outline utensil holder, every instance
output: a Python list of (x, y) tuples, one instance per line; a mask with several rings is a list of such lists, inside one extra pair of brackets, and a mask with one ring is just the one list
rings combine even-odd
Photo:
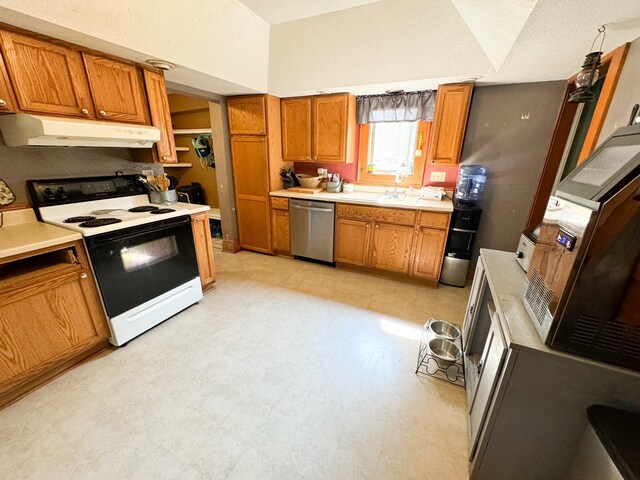
[(148, 195), (150, 203), (154, 204), (169, 205), (174, 204), (178, 202), (178, 198), (176, 190), (170, 190), (166, 191), (149, 191)]
[(334, 181), (330, 182), (327, 182), (326, 187), (326, 192), (331, 193), (340, 193), (342, 190), (342, 181), (332, 182)]

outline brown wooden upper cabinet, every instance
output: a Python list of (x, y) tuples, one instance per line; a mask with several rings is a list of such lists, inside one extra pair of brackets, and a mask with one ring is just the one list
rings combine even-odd
[(231, 135), (264, 135), (267, 133), (266, 122), (266, 115), (265, 98), (262, 94), (257, 96), (237, 97), (228, 99), (227, 103), (229, 115), (229, 126)]
[(155, 144), (154, 151), (157, 155), (157, 160), (161, 163), (174, 163), (178, 162), (169, 104), (165, 81), (163, 74), (153, 71), (144, 69), (144, 78), (149, 105), (152, 125), (160, 129), (160, 140)]
[(473, 83), (461, 83), (459, 84), (449, 84), (438, 86), (435, 114), (433, 124), (433, 133), (429, 157), (431, 163), (440, 164), (458, 164), (460, 159), (473, 87)]
[(15, 93), (20, 110), (35, 113), (91, 118), (95, 118), (94, 110), (88, 82), (80, 52), (64, 46), (6, 31), (0, 31), (0, 38), (10, 79), (15, 89)]
[(0, 53), (0, 113), (11, 113), (16, 111), (16, 103), (14, 95), (2, 55)]
[(346, 93), (311, 97), (290, 98), (281, 100), (282, 118), (282, 135), (283, 157), (285, 161), (334, 162), (350, 163), (354, 160), (355, 134), (355, 96)]
[(311, 145), (312, 99), (308, 97), (301, 98), (289, 98), (281, 100), (282, 132), (282, 136), (283, 158), (290, 161), (310, 161), (312, 156)]
[(122, 62), (109, 58), (83, 52), (82, 56), (86, 70), (94, 106), (99, 119), (130, 123), (148, 123), (147, 104), (144, 92), (142, 76), (136, 65)]

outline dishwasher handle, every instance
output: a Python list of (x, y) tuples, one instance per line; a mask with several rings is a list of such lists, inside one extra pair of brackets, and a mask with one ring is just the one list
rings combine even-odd
[(291, 208), (295, 208), (297, 209), (313, 211), (326, 212), (332, 212), (334, 211), (330, 208), (307, 207), (303, 206), (295, 205), (291, 205)]

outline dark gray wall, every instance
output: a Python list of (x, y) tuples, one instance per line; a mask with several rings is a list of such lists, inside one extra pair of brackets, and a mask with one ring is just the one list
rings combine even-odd
[(490, 169), (485, 193), (482, 203), (483, 211), (472, 263), (475, 264), (480, 247), (510, 251), (515, 251), (522, 231), (525, 225), (560, 107), (566, 81), (532, 83), (479, 87), (474, 90), (462, 154), (462, 164), (482, 164)]
[[(137, 173), (143, 169), (150, 168), (150, 164), (131, 162), (131, 150), (124, 148), (92, 148), (70, 147), (7, 147), (0, 133), (0, 179), (4, 180), (15, 194), (17, 203), (23, 203), (28, 202), (26, 181), (30, 179), (37, 179), (108, 175), (112, 175), (118, 170), (126, 174)], [(158, 165), (153, 168), (160, 174), (162, 167)]]

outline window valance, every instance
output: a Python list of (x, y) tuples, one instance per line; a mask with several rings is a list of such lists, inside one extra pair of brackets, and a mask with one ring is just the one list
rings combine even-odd
[(358, 124), (370, 123), (387, 122), (418, 121), (416, 120), (432, 121), (434, 117), (436, 93), (435, 89), (422, 91), (392, 94), (357, 96), (357, 102), (356, 115)]

